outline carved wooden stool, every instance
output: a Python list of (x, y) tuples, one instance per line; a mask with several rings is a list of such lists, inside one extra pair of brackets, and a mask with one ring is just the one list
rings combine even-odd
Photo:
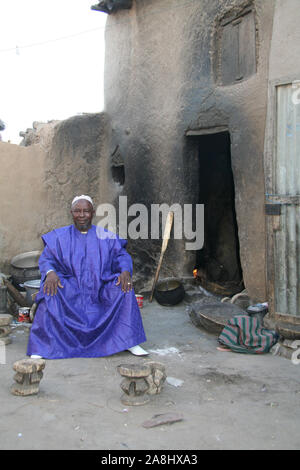
[(149, 395), (154, 395), (160, 393), (164, 382), (166, 378), (165, 369), (163, 364), (156, 362), (149, 362), (142, 364), (123, 364), (118, 366), (117, 369), (120, 374), (124, 378), (120, 385), (124, 393), (121, 397), (121, 402), (125, 405), (142, 405), (148, 403), (150, 399)]
[(149, 386), (145, 379), (145, 378), (149, 376), (151, 372), (151, 368), (148, 366), (136, 364), (123, 364), (116, 367), (121, 376), (125, 377), (121, 384), (120, 383), (121, 389), (125, 392), (121, 398), (121, 402), (125, 405), (142, 405), (149, 402), (150, 400), (149, 396), (146, 396)]
[(158, 362), (150, 361), (145, 363), (145, 365), (149, 366), (151, 370), (151, 373), (144, 379), (148, 382), (149, 388), (147, 392), (149, 395), (153, 395), (158, 394), (161, 392), (162, 388), (167, 376), (165, 371), (165, 367), (162, 363)]
[(11, 388), (11, 393), (15, 395), (22, 396), (26, 396), (36, 394), (39, 392), (39, 384), (43, 376), (43, 370), (47, 362), (43, 359), (26, 358), (21, 360), (17, 361), (13, 364), (13, 369), (17, 372), (14, 377), (15, 383)]

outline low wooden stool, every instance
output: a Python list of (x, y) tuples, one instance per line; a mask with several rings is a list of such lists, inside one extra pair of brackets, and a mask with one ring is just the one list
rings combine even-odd
[(14, 376), (15, 383), (11, 388), (11, 393), (15, 395), (21, 396), (25, 396), (37, 394), (39, 391), (39, 385), (41, 380), (43, 376), (43, 370), (47, 362), (43, 359), (26, 358), (21, 360), (17, 361), (13, 364), (13, 369), (17, 372)]

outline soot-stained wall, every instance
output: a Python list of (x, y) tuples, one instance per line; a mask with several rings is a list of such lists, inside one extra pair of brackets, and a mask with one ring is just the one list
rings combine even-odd
[[(105, 90), (105, 110), (112, 119), (112, 139), (124, 159), (125, 181), (121, 195), (127, 195), (129, 204), (139, 202), (149, 206), (153, 203), (182, 204), (199, 203), (199, 145), (193, 137), (222, 129), (229, 133), (231, 145), (230, 152), (235, 194), (235, 206), (241, 264), (244, 282), (252, 298), (263, 300), (265, 296), (265, 237), (263, 156), (267, 98), (268, 62), (272, 28), (274, 1), (208, 0), (187, 2), (151, 0), (135, 0), (130, 10), (122, 10), (108, 16), (106, 34)], [(197, 253), (185, 249), (184, 241), (172, 240), (168, 248), (163, 268), (166, 275), (191, 275)], [(136, 240), (130, 245), (137, 261), (136, 269), (148, 275), (155, 270), (161, 244), (157, 241)]]

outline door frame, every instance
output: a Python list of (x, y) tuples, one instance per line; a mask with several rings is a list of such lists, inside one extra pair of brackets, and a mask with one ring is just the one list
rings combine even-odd
[(265, 135), (264, 162), (265, 178), (265, 211), (266, 233), (266, 251), (267, 255), (266, 270), (266, 282), (269, 307), (269, 311), (271, 318), (277, 321), (281, 320), (296, 324), (300, 324), (300, 316), (295, 316), (276, 312), (275, 303), (275, 232), (279, 229), (280, 225), (281, 210), (280, 206), (286, 202), (288, 198), (280, 197), (274, 194), (274, 186), (275, 158), (277, 150), (277, 86), (288, 85), (300, 80), (299, 74), (297, 75), (292, 75), (269, 81), (268, 90), (268, 100), (267, 121)]
[[(199, 162), (199, 155), (198, 157), (199, 150), (199, 146), (200, 138), (207, 136), (227, 133), (229, 137), (229, 141), (230, 161), (235, 196), (236, 198), (236, 192), (235, 177), (234, 170), (232, 166), (232, 141), (230, 127), (226, 124), (222, 124), (216, 125), (209, 125), (206, 127), (189, 128), (189, 129), (185, 131), (185, 136), (189, 142), (193, 142), (196, 144), (194, 148), (195, 152), (197, 152), (197, 159)], [(241, 261), (240, 248), (240, 240), (238, 227), (238, 223), (236, 211), (236, 200), (235, 197), (233, 201), (234, 205), (235, 215), (235, 220), (237, 228), (236, 234), (238, 246), (238, 262), (240, 266), (242, 276), (241, 280), (244, 284), (243, 269)]]

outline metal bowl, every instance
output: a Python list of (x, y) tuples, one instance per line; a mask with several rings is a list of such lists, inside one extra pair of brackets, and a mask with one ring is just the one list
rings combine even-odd
[(23, 284), (26, 290), (26, 298), (29, 305), (32, 305), (34, 302), (32, 298), (32, 295), (38, 292), (40, 288), (41, 279), (36, 279), (34, 280), (27, 281)]
[(13, 285), (21, 290), (20, 285), (27, 281), (31, 280), (35, 280), (41, 277), (38, 264), (39, 258), (42, 251), (32, 251), (23, 253), (16, 256), (11, 260), (10, 273), (12, 275), (12, 279)]
[(32, 252), (27, 252), (19, 254), (12, 258), (11, 263), (13, 267), (21, 269), (25, 269), (34, 268), (38, 266), (39, 256), (40, 258), (41, 251), (30, 251)]

